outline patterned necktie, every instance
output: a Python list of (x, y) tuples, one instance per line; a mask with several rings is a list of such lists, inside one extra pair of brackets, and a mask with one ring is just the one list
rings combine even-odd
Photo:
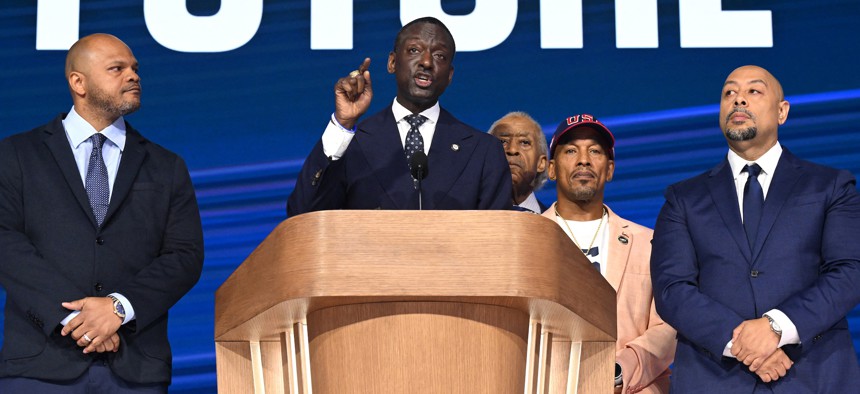
[(744, 188), (743, 203), (743, 223), (750, 247), (752, 249), (756, 241), (758, 225), (762, 214), (764, 199), (762, 187), (757, 178), (762, 168), (757, 164), (753, 164), (744, 166), (743, 171), (748, 172), (748, 178)]
[(90, 139), (92, 142), (92, 151), (89, 160), (85, 186), (92, 210), (98, 225), (101, 226), (108, 210), (110, 193), (107, 169), (102, 154), (102, 148), (105, 141), (106, 137), (100, 133), (96, 133)]
[(405, 147), (405, 151), (407, 162), (411, 164), (411, 158), (415, 152), (424, 150), (424, 143), (423, 138), (418, 128), (428, 119), (420, 114), (410, 114), (404, 118), (409, 123), (410, 128), (406, 135)]

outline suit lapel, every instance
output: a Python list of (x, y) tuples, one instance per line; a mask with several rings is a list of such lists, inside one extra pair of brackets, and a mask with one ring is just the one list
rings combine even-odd
[(103, 223), (107, 223), (127, 196), (131, 188), (146, 155), (143, 145), (146, 142), (141, 135), (126, 122), (126, 141), (119, 167), (112, 191), (110, 200), (110, 204)]
[[(617, 292), (624, 274), (632, 246), (635, 241), (632, 233), (625, 232), (627, 225), (621, 222), (617, 216), (607, 206), (608, 216), (608, 224), (609, 238), (606, 246), (607, 252), (606, 265), (607, 263), (607, 280)], [(626, 243), (620, 239), (627, 239)]]
[[(379, 117), (374, 117), (359, 126), (355, 140), (359, 144), (372, 173), (395, 207), (402, 209), (417, 208), (417, 195), (411, 199), (408, 194), (416, 193), (412, 177), (409, 170), (400, 136), (393, 114), (390, 107)], [(433, 167), (428, 164), (432, 172)]]
[(753, 252), (753, 261), (757, 258), (767, 237), (781, 210), (790, 195), (792, 189), (800, 177), (802, 170), (796, 163), (793, 156), (784, 148), (770, 184), (763, 208), (762, 216), (759, 223), (758, 230), (758, 236), (754, 245)]
[(47, 146), (72, 193), (79, 204), (89, 218), (93, 227), (97, 226), (88, 197), (74, 158), (69, 142), (62, 124), (63, 116), (60, 116), (47, 126), (45, 137), (43, 141)]
[[(443, 201), (439, 201), (449, 195), (449, 191), (466, 167), (477, 145), (471, 137), (471, 132), (463, 126), (451, 115), (442, 108), (428, 155), (428, 176), (424, 182), (424, 195), (427, 201), (426, 209), (432, 209)], [(428, 194), (429, 190), (434, 194)]]
[(747, 237), (741, 220), (737, 194), (733, 174), (726, 158), (723, 162), (711, 170), (710, 176), (707, 181), (709, 190), (715, 206), (732, 237), (741, 251), (750, 263), (752, 262), (752, 255)]

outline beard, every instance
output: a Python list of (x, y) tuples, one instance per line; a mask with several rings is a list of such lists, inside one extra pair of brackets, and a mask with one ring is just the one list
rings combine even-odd
[(590, 201), (594, 198), (596, 194), (596, 190), (593, 188), (585, 186), (576, 186), (570, 191), (569, 197), (573, 201)]
[(746, 141), (751, 140), (755, 138), (757, 134), (757, 127), (751, 127), (743, 129), (727, 129), (725, 134), (727, 138), (732, 141)]
[(92, 86), (89, 92), (89, 100), (92, 105), (107, 114), (117, 117), (126, 115), (135, 111), (140, 107), (140, 100), (123, 100), (118, 103), (116, 103), (108, 93), (96, 86)]
[(725, 133), (727, 139), (733, 141), (746, 141), (754, 139), (757, 134), (757, 126), (752, 126), (745, 129), (733, 129), (729, 127), (730, 120), (733, 114), (740, 112), (747, 115), (754, 124), (756, 120), (756, 116), (746, 108), (740, 107), (734, 107), (725, 118), (725, 121), (727, 126)]

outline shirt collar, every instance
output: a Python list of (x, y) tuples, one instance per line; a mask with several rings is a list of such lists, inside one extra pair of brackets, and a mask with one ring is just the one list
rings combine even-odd
[[(760, 166), (765, 174), (769, 175), (773, 175), (782, 152), (781, 144), (778, 141), (776, 144), (754, 162)], [(727, 157), (734, 178), (737, 178), (739, 174), (743, 171), (744, 166), (753, 163), (741, 158), (738, 154), (731, 150), (729, 150)]]
[[(437, 122), (440, 114), (440, 105), (438, 100), (433, 106), (420, 113), (422, 115), (427, 118), (427, 122), (434, 124)], [(397, 122), (401, 121), (408, 115), (413, 113), (407, 109), (397, 101), (396, 97), (392, 106), (392, 111)]]
[[(62, 121), (64, 128), (71, 143), (76, 148), (83, 142), (90, 138), (94, 134), (99, 132), (76, 112), (73, 106), (68, 114)], [(121, 115), (118, 119), (101, 131), (102, 134), (122, 151), (126, 140), (126, 128), (124, 119)]]
[(542, 213), (537, 199), (534, 193), (531, 193), (523, 202), (517, 205), (521, 207), (526, 208), (538, 214)]

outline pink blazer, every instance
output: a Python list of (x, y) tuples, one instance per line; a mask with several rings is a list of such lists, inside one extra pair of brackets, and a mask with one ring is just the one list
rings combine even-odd
[[(669, 366), (672, 362), (676, 344), (676, 332), (657, 315), (654, 303), (650, 270), (651, 241), (653, 230), (629, 221), (618, 216), (607, 206), (608, 218), (609, 241), (607, 260), (607, 280), (616, 291), (617, 311), (617, 327), (616, 360), (622, 367), (624, 384), (621, 390), (625, 393), (669, 393)], [(555, 221), (555, 203), (541, 215)]]

